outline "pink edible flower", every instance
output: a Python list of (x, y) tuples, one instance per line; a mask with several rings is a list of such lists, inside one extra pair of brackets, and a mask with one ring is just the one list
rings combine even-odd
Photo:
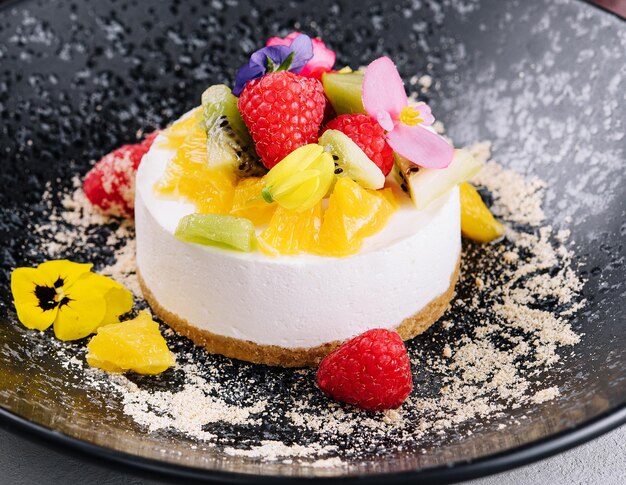
[(414, 106), (408, 105), (408, 100), (402, 80), (393, 62), (387, 57), (382, 57), (370, 63), (365, 72), (363, 81), (362, 100), (366, 112), (378, 122), (386, 132), (386, 138), (388, 143), (394, 151), (421, 167), (442, 169), (447, 167), (452, 161), (454, 153), (454, 148), (440, 136), (427, 128), (434, 122), (434, 118), (429, 107), (422, 102)]
[[(312, 38), (313, 48), (313, 57), (304, 67), (299, 73), (300, 75), (319, 79), (323, 73), (331, 70), (335, 62), (336, 55), (333, 51), (326, 47), (325, 43), (319, 38)], [(301, 33), (299, 32), (292, 32), (286, 38), (272, 37), (267, 41), (266, 46), (285, 45), (289, 46), (294, 39)]]

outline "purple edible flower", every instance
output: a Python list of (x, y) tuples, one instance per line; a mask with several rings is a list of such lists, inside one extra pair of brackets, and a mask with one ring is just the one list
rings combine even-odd
[(232, 92), (237, 96), (242, 92), (246, 84), (253, 79), (257, 79), (269, 72), (274, 72), (284, 70), (288, 70), (292, 72), (299, 73), (303, 68), (313, 57), (313, 47), (311, 39), (307, 35), (301, 34), (294, 39), (289, 46), (284, 45), (280, 45), (264, 47), (254, 52), (250, 57), (250, 61), (239, 69), (236, 74), (235, 85)]

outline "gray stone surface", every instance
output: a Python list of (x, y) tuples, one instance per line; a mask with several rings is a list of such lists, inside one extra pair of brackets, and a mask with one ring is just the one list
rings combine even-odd
[[(561, 485), (590, 484), (617, 485), (626, 483), (626, 425), (589, 443), (549, 459), (507, 472), (469, 482), (465, 485), (536, 485), (540, 484)], [(146, 485), (160, 483), (130, 476), (111, 469), (83, 462), (0, 430), (0, 485), (52, 484), (59, 485), (74, 483), (92, 483), (100, 485)]]

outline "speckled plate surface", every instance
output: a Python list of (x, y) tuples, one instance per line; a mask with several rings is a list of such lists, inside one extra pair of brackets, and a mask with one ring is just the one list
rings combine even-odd
[[(241, 482), (263, 476), (269, 480), (309, 478), (359, 478), (374, 481), (448, 481), (495, 471), (544, 456), (594, 436), (626, 420), (626, 248), (626, 98), (626, 23), (587, 4), (571, 0), (511, 2), (462, 0), (394, 2), (345, 2), (151, 1), (113, 0), (105, 2), (38, 1), (0, 2), (0, 239), (0, 286), (5, 289), (0, 298), (0, 416), (7, 427), (100, 459), (110, 459), (141, 470), (190, 477)], [(260, 396), (273, 401), (277, 413), (261, 413), (258, 426), (239, 427), (217, 423), (210, 431), (221, 436), (220, 446), (204, 448), (183, 434), (165, 430), (151, 433), (123, 413), (120, 399), (105, 389), (83, 385), (81, 376), (55, 359), (60, 347), (47, 335), (35, 336), (18, 325), (8, 289), (10, 269), (44, 259), (37, 249), (44, 242), (32, 227), (49, 217), (49, 207), (41, 201), (46, 188), (71, 190), (73, 175), (86, 173), (91, 160), (134, 138), (136, 132), (163, 126), (196, 104), (207, 84), (230, 81), (247, 54), (269, 36), (297, 29), (323, 37), (338, 52), (338, 64), (362, 65), (382, 54), (393, 56), (405, 80), (428, 73), (436, 82), (424, 96), (459, 146), (488, 138), (499, 162), (528, 177), (536, 175), (548, 183), (544, 208), (550, 225), (571, 228), (578, 274), (586, 280), (582, 295), (588, 305), (567, 323), (584, 338), (548, 372), (533, 379), (559, 387), (560, 397), (548, 402), (529, 402), (484, 420), (476, 419), (438, 437), (416, 438), (410, 446), (396, 447), (397, 435), (369, 438), (371, 446), (358, 445), (367, 452), (354, 454), (356, 443), (345, 437), (332, 443), (346, 460), (341, 466), (312, 467), (300, 462), (272, 462), (223, 452), (223, 446), (242, 447), (272, 439), (304, 444), (318, 438), (279, 417), (289, 411), (290, 396), (314, 393), (312, 372), (293, 373), (208, 356), (181, 338), (169, 337), (170, 345), (187, 359), (217, 370), (211, 377), (231, 390), (222, 400), (252, 404)], [(415, 369), (415, 390), (425, 396), (439, 394), (445, 378), (427, 367), (430, 357), (441, 354), (443, 343), (459, 341), (477, 325), (480, 316), (454, 309), (447, 317), (461, 323), (445, 331), (438, 326), (409, 345), (425, 364)], [(102, 266), (111, 262), (115, 248), (107, 246), (107, 228), (90, 233), (93, 244), (63, 256), (91, 260)], [(175, 369), (156, 379), (132, 378), (138, 387), (153, 392), (176, 389), (185, 380)], [(457, 288), (460, 298), (470, 298), (473, 287), (463, 283)], [(480, 260), (480, 250), (467, 244), (466, 251)], [(80, 356), (80, 344), (63, 348)], [(325, 405), (319, 395), (310, 406)], [(554, 307), (554, 302), (544, 301), (541, 308)], [(465, 272), (476, 271), (469, 262)]]

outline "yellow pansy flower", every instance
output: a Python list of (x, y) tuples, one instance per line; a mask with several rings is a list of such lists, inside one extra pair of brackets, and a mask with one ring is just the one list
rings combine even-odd
[(124, 286), (111, 279), (91, 272), (92, 264), (75, 263), (67, 260), (55, 260), (40, 264), (35, 268), (21, 267), (14, 270), (11, 275), (11, 289), (18, 318), (23, 325), (30, 329), (45, 330), (53, 324), (56, 337), (62, 340), (74, 340), (86, 337), (102, 325), (119, 322), (119, 316), (131, 310), (133, 302), (132, 295)]

